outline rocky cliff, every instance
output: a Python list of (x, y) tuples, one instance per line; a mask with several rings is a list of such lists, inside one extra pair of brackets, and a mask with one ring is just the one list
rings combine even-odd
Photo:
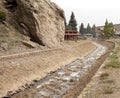
[(24, 35), (25, 35), (29, 36), (31, 40), (40, 44), (41, 45), (46, 46), (50, 48), (55, 48), (60, 46), (60, 44), (64, 39), (64, 13), (62, 9), (60, 8), (55, 4), (49, 0), (3, 0), (2, 2), (2, 6), (4, 7), (7, 12), (7, 19), (6, 21), (13, 27), (18, 31)]

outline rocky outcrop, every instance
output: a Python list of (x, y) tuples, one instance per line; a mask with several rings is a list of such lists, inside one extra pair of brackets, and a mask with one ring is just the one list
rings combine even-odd
[(15, 25), (13, 26), (16, 28), (22, 33), (26, 35), (30, 36), (31, 40), (39, 43), (40, 44), (48, 47), (51, 48), (59, 47), (61, 42), (64, 40), (64, 14), (63, 10), (49, 0), (5, 0), (4, 2), (5, 6), (9, 11), (9, 12), (13, 14), (11, 14), (11, 18), (9, 22)]

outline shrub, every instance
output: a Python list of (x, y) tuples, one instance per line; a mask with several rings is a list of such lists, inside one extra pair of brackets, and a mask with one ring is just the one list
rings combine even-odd
[(0, 11), (0, 22), (4, 21), (6, 18), (6, 13), (2, 11)]

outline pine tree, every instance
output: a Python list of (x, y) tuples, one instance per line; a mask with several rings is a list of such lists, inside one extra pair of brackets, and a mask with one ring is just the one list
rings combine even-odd
[(76, 30), (77, 32), (77, 24), (74, 13), (72, 12), (69, 22), (69, 25), (68, 26), (70, 30)]
[(70, 25), (68, 25), (67, 28), (67, 30), (72, 30), (72, 26)]
[(79, 29), (79, 33), (83, 35), (84, 33), (84, 24), (82, 22), (81, 25)]
[(109, 25), (108, 24), (108, 20), (106, 18), (105, 26)]
[(104, 34), (106, 38), (108, 38), (113, 37), (115, 33), (114, 28), (114, 27), (113, 23), (109, 23), (105, 22), (104, 30)]
[(87, 32), (86, 33), (92, 34), (92, 28), (91, 28), (89, 23), (88, 22), (87, 28)]
[(96, 28), (95, 23), (92, 28), (93, 36), (94, 37), (96, 37)]

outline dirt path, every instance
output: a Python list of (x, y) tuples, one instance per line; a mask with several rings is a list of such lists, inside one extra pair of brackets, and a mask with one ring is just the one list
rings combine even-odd
[(29, 84), (30, 84), (32, 80), (38, 80), (42, 78), (48, 74), (48, 73), (68, 64), (72, 61), (73, 61), (78, 58), (80, 58), (84, 56), (92, 51), (96, 48), (94, 44), (93, 44), (89, 41), (82, 41), (78, 42), (66, 42), (66, 45), (63, 46), (64, 48), (53, 50), (47, 51), (43, 51), (37, 54), (35, 54), (24, 56), (25, 55), (16, 58), (12, 58), (7, 60), (4, 59), (0, 61), (0, 97), (6, 95), (8, 91), (14, 91), (20, 88), (21, 90), (21, 86), (25, 85), (26, 83)]

